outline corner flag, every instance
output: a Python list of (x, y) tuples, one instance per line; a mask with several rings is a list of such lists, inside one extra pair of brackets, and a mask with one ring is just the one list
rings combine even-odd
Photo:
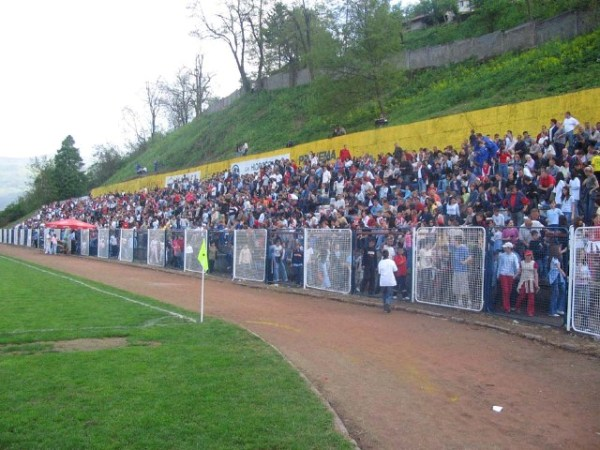
[(202, 267), (204, 272), (207, 272), (209, 267), (208, 260), (207, 251), (207, 247), (206, 243), (207, 239), (204, 239), (199, 252), (198, 255), (197, 259), (200, 264)]

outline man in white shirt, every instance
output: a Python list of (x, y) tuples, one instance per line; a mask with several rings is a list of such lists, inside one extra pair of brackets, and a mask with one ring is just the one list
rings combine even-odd
[(387, 249), (382, 250), (382, 258), (378, 265), (378, 272), (380, 276), (380, 286), (382, 290), (384, 312), (389, 313), (391, 312), (391, 306), (393, 299), (393, 289), (397, 284), (394, 272), (398, 272), (398, 268), (393, 260), (389, 258), (389, 253)]
[(574, 130), (580, 123), (575, 117), (574, 118), (568, 110), (565, 114), (565, 118), (563, 124), (564, 131), (569, 142), (569, 146), (572, 152), (574, 145)]

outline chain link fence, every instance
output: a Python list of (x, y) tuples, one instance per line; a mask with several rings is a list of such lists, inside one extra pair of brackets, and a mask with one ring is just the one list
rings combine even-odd
[(583, 227), (575, 230), (572, 248), (572, 266), (571, 275), (572, 285), (570, 319), (573, 329), (579, 332), (600, 336), (600, 227)]
[(119, 241), (119, 260), (127, 262), (133, 262), (134, 244), (134, 230), (130, 229), (121, 229)]
[(207, 239), (207, 232), (204, 230), (198, 230), (186, 229), (184, 235), (184, 270), (192, 272), (201, 273), (202, 271), (202, 267), (198, 261), (198, 257), (203, 241)]
[(152, 266), (161, 267), (165, 267), (166, 235), (164, 230), (149, 229), (147, 237), (148, 244), (147, 249), (148, 254), (147, 257), (147, 264)]
[(417, 302), (468, 310), (479, 311), (483, 308), (483, 285), (485, 261), (485, 229), (477, 227), (425, 227), (417, 230), (415, 236), (415, 260), (416, 272), (414, 277), (413, 291)]
[(80, 230), (80, 242), (79, 246), (80, 250), (80, 255), (85, 256), (89, 256), (90, 230)]
[(306, 247), (304, 254), (305, 282), (306, 287), (340, 293), (350, 293), (352, 282), (352, 231), (344, 229), (305, 229), (305, 235), (304, 240)]
[[(234, 237), (234, 249), (233, 278), (235, 279), (264, 282), (266, 274), (267, 238), (267, 230), (261, 229), (251, 229), (247, 230), (235, 230)], [(281, 264), (281, 258), (279, 258), (279, 264)], [(273, 264), (278, 263), (273, 260)]]
[(109, 258), (110, 246), (110, 229), (98, 229), (97, 250), (97, 254), (98, 258), (105, 258), (105, 259)]

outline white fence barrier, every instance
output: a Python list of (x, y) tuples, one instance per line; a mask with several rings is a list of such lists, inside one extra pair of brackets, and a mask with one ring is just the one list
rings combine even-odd
[(133, 262), (134, 250), (134, 230), (130, 229), (120, 229), (119, 254), (119, 260), (129, 262)]
[(349, 293), (351, 289), (352, 270), (352, 231), (344, 229), (305, 229), (304, 241), (305, 245), (304, 258), (304, 283), (306, 287), (340, 293)]
[(424, 227), (417, 230), (415, 234), (415, 275), (413, 279), (413, 292), (417, 302), (476, 311), (481, 311), (483, 307), (485, 236), (485, 229), (478, 227), (436, 227), (430, 228)]
[(98, 229), (98, 245), (97, 249), (99, 254), (97, 254), (98, 258), (109, 258), (109, 243), (110, 233), (109, 229)]
[[(202, 271), (202, 267), (198, 261), (198, 257), (203, 241), (207, 239), (207, 232), (204, 230), (196, 230), (186, 229), (184, 237), (184, 270), (192, 272), (201, 273)], [(208, 241), (207, 243), (207, 252), (208, 250)]]
[(165, 246), (166, 234), (164, 230), (158, 230), (152, 229), (148, 231), (148, 236), (147, 259), (148, 265), (161, 267), (165, 267)]
[[(234, 249), (233, 272), (233, 278), (236, 279), (254, 281), (264, 281), (266, 274), (267, 234), (267, 230), (260, 229), (258, 230), (251, 229), (249, 230), (236, 230), (234, 234)], [(280, 258), (277, 261), (271, 258), (271, 264), (276, 265), (277, 274), (281, 273), (280, 269), (284, 265)]]
[(571, 295), (570, 321), (573, 328), (578, 332), (600, 336), (600, 227), (582, 227), (575, 230), (571, 246), (570, 283)]
[(90, 231), (88, 230), (81, 230), (80, 233), (80, 255), (84, 256), (88, 256), (89, 254), (89, 244), (90, 238), (89, 240)]

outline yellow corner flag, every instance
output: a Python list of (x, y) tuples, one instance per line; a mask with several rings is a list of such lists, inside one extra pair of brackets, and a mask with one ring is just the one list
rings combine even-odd
[(208, 260), (207, 251), (207, 247), (206, 243), (207, 239), (204, 239), (199, 252), (198, 255), (197, 259), (200, 264), (202, 267), (204, 272), (207, 272), (209, 267)]

